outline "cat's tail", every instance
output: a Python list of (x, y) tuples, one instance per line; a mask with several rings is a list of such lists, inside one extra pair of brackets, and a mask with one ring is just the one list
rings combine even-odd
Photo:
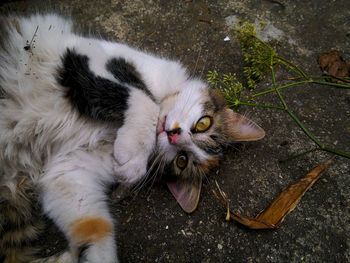
[(42, 220), (40, 217), (40, 209), (35, 192), (30, 180), (23, 176), (11, 180), (1, 181), (0, 179), (0, 263), (20, 263), (25, 262), (42, 263), (46, 262), (51, 263), (55, 262), (64, 263), (73, 262), (68, 252), (53, 256), (48, 258), (37, 259), (38, 248), (32, 245), (42, 231), (44, 225)]

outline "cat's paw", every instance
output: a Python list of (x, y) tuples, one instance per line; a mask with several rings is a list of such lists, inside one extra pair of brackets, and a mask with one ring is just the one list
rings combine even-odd
[(134, 156), (128, 161), (125, 164), (121, 165), (117, 162), (115, 162), (114, 167), (114, 171), (116, 175), (120, 178), (120, 181), (126, 184), (133, 184), (140, 180), (140, 179), (146, 175), (147, 171), (147, 166), (148, 158), (144, 154), (140, 154), (136, 156)]
[(132, 184), (136, 182), (140, 179), (146, 174), (148, 158), (151, 152), (152, 148), (145, 144), (142, 140), (140, 141), (140, 136), (132, 134), (134, 129), (130, 129), (126, 125), (118, 130), (116, 139), (114, 145), (114, 155), (115, 159), (114, 170), (115, 174), (125, 183)]
[(147, 146), (144, 142), (140, 141), (138, 134), (133, 135), (133, 129), (124, 126), (117, 131), (117, 135), (116, 139), (114, 143), (114, 156), (117, 163), (122, 166), (136, 157), (140, 158), (140, 155), (147, 155), (148, 159), (148, 151)]

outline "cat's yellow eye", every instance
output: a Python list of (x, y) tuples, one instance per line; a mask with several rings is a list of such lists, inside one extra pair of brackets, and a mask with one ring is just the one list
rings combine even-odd
[(204, 132), (206, 131), (211, 127), (212, 123), (212, 118), (209, 116), (205, 116), (201, 118), (200, 118), (195, 127), (195, 131), (198, 132)]
[(178, 168), (183, 169), (187, 166), (188, 162), (188, 158), (186, 154), (185, 153), (181, 153), (177, 155), (176, 160), (176, 164)]

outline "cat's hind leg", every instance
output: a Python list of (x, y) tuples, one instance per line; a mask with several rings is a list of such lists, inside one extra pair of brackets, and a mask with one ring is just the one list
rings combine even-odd
[(109, 211), (106, 201), (106, 184), (113, 179), (108, 177), (112, 175), (112, 157), (107, 158), (101, 154), (93, 154), (83, 151), (77, 151), (63, 157), (58, 157), (47, 166), (47, 171), (41, 180), (42, 192), (42, 201), (44, 210), (48, 215), (65, 235), (70, 245), (71, 252), (74, 262), (83, 262), (96, 263), (101, 262), (110, 263), (114, 263), (118, 262), (117, 258), (114, 228), (114, 223)]
[(158, 120), (159, 110), (159, 105), (155, 103), (152, 99), (143, 92), (139, 90), (132, 90), (130, 96), (128, 103), (129, 107), (125, 114), (125, 120), (123, 126), (118, 130), (116, 140), (114, 144), (114, 155), (116, 160), (115, 169), (115, 173), (122, 178), (123, 182), (128, 184), (132, 184), (138, 181), (146, 174), (147, 168), (148, 160), (154, 149), (156, 141), (156, 128)]

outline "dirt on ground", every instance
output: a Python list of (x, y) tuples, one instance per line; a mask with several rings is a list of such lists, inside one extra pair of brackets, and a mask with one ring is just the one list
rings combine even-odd
[[(117, 238), (119, 259), (122, 263), (149, 262), (350, 262), (350, 159), (338, 156), (331, 166), (304, 196), (300, 203), (286, 218), (278, 230), (250, 230), (235, 223), (225, 221), (225, 210), (212, 192), (216, 180), (229, 197), (232, 210), (237, 210), (248, 216), (254, 216), (268, 205), (280, 192), (283, 188), (299, 179), (314, 167), (329, 158), (331, 154), (319, 151), (282, 163), (278, 161), (315, 147), (313, 143), (286, 112), (274, 109), (243, 107), (239, 110), (261, 125), (266, 130), (266, 137), (258, 142), (236, 145), (225, 154), (218, 169), (209, 174), (205, 180), (198, 209), (192, 215), (183, 212), (165, 186), (160, 183), (149, 184), (122, 200), (111, 199), (111, 209), (117, 223)], [(221, 73), (237, 73), (239, 78), (243, 79), (243, 56), (238, 43), (233, 36), (232, 27), (238, 20), (266, 23), (266, 30), (261, 37), (266, 40), (278, 39), (278, 49), (281, 55), (294, 62), (310, 75), (322, 75), (317, 63), (317, 56), (332, 49), (339, 50), (346, 61), (350, 59), (350, 6), (348, 0), (331, 1), (327, 0), (295, 1), (279, 0), (224, 0), (220, 1), (198, 0), (187, 1), (143, 0), (102, 0), (52, 1), (43, 7), (42, 1), (11, 1), (0, 4), (1, 12), (29, 13), (35, 11), (55, 11), (72, 17), (86, 29), (90, 29), (111, 40), (120, 41), (163, 56), (179, 60), (188, 67), (191, 74), (204, 78), (208, 70), (216, 70)], [(325, 86), (307, 84), (282, 90), (282, 93), (289, 107), (318, 140), (326, 145), (350, 153), (350, 90)], [(44, 253), (51, 254), (66, 246), (66, 241), (52, 225), (40, 242), (43, 246)], [(278, 67), (276, 75), (278, 83), (286, 83), (293, 73)], [(278, 98), (270, 94), (261, 97), (259, 103), (280, 105)], [(272, 79), (268, 77), (258, 84), (256, 92), (272, 88)], [(230, 40), (224, 41), (227, 36)]]

